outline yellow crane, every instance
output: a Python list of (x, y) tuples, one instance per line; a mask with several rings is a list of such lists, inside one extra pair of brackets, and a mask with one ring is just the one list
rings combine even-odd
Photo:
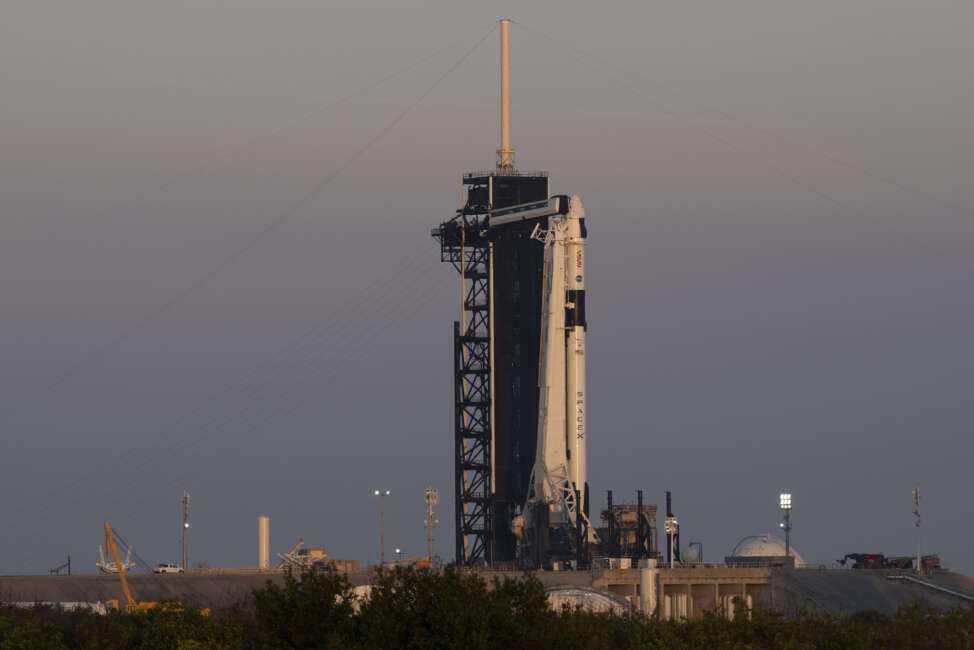
[[(110, 557), (114, 559), (117, 568), (126, 602), (126, 612), (142, 611), (155, 607), (157, 603), (153, 602), (136, 603), (129, 588), (124, 566), (121, 562), (109, 522), (105, 522), (106, 548)], [(105, 604), (113, 606), (116, 610), (119, 609), (119, 600), (108, 600)]]
[[(137, 606), (131, 594), (125, 574), (125, 570), (119, 556), (110, 524), (106, 521), (104, 524), (106, 540), (106, 550), (110, 558), (113, 558), (119, 574), (126, 602), (126, 611), (132, 612), (137, 610)], [(105, 604), (113, 605), (115, 609), (119, 609), (119, 604), (118, 600), (108, 600)]]
[[(113, 558), (116, 564), (126, 602), (125, 609), (128, 613), (147, 610), (157, 606), (158, 602), (136, 602), (133, 597), (126, 578), (124, 566), (121, 562), (110, 524), (105, 522), (106, 547), (109, 557)], [(175, 610), (182, 611), (182, 606), (177, 603), (164, 603), (164, 607), (168, 610)], [(119, 600), (106, 600), (106, 605), (119, 610)], [(207, 617), (210, 615), (210, 608), (200, 609), (200, 614)]]

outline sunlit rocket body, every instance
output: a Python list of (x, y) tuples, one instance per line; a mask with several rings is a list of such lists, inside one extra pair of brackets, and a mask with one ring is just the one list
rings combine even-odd
[[(545, 246), (542, 303), (539, 420), (536, 455), (523, 516), (515, 525), (527, 539), (539, 536), (538, 526), (551, 530), (562, 529), (561, 537), (573, 539), (569, 530), (579, 527), (579, 516), (588, 524), (584, 510), (587, 499), (586, 465), (587, 419), (585, 357), (585, 238), (584, 209), (579, 197), (553, 197), (549, 202), (552, 213), (548, 218), (548, 229), (534, 234)], [(594, 538), (594, 532), (589, 525), (587, 542)], [(536, 538), (531, 544), (549, 546)]]
[(573, 196), (565, 223), (564, 249), (566, 286), (565, 297), (565, 308), (566, 364), (565, 383), (568, 453), (569, 476), (582, 498), (580, 509), (584, 512), (587, 499), (586, 439), (586, 400), (585, 297), (584, 210), (579, 199)]

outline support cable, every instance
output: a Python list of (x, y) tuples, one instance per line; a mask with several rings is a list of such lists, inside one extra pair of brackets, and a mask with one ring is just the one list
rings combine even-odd
[(127, 552), (131, 554), (131, 557), (135, 559), (136, 565), (139, 566), (148, 573), (153, 573), (153, 569), (152, 565), (139, 555), (129, 543), (121, 537), (121, 535), (112, 527), (112, 533), (116, 543), (116, 547), (119, 543), (122, 547), (127, 548)]
[[(157, 319), (184, 301), (230, 265), (238, 258), (251, 249), (267, 234), (295, 213), (323, 190), (343, 172), (387, 135), (447, 78), (461, 66), (490, 35), (497, 26), (493, 24), (490, 29), (413, 101), (364, 145), (347, 157), (341, 164), (301, 197), (293, 203), (253, 237), (213, 267), (185, 290), (177, 294), (150, 314), (133, 328), (124, 332), (106, 346), (98, 349), (83, 362), (61, 377), (62, 380), (69, 380), (81, 372), (89, 361), (97, 361), (112, 349), (120, 346), (144, 329), (148, 324)], [(86, 477), (69, 484), (67, 488), (77, 487), (79, 483), (84, 483), (90, 477)], [(201, 438), (196, 438), (190, 446), (198, 445)], [(432, 294), (432, 289), (428, 288), (427, 293)]]
[[(241, 245), (208, 269), (194, 281), (149, 312), (132, 326), (96, 348), (46, 385), (40, 392), (46, 394), (78, 377), (91, 366), (105, 359), (110, 352), (123, 346), (207, 285), (216, 277), (257, 246), (268, 235), (290, 218), (336, 180), (339, 176), (387, 135), (468, 58), (497, 26), (493, 26), (449, 68), (442, 74), (420, 95), (361, 147), (350, 154), (335, 168), (298, 199), (280, 212), (269, 222)], [(12, 410), (3, 415), (8, 424), (18, 412)], [(379, 82), (375, 86), (416, 66), (409, 66)], [(331, 105), (331, 107), (348, 100), (344, 98)], [(428, 58), (444, 51), (449, 48), (442, 48)]]

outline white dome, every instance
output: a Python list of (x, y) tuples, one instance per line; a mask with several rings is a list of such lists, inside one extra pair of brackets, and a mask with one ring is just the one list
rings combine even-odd
[[(734, 549), (731, 555), (735, 557), (768, 557), (785, 556), (785, 542), (769, 533), (764, 535), (750, 536), (743, 538)], [(805, 566), (804, 560), (796, 551), (794, 547), (790, 547), (790, 556), (794, 558), (796, 566)]]

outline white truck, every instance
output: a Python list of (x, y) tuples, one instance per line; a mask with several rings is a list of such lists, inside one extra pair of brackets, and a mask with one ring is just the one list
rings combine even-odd
[(184, 569), (181, 567), (173, 563), (159, 563), (152, 571), (157, 574), (180, 573), (184, 573)]

